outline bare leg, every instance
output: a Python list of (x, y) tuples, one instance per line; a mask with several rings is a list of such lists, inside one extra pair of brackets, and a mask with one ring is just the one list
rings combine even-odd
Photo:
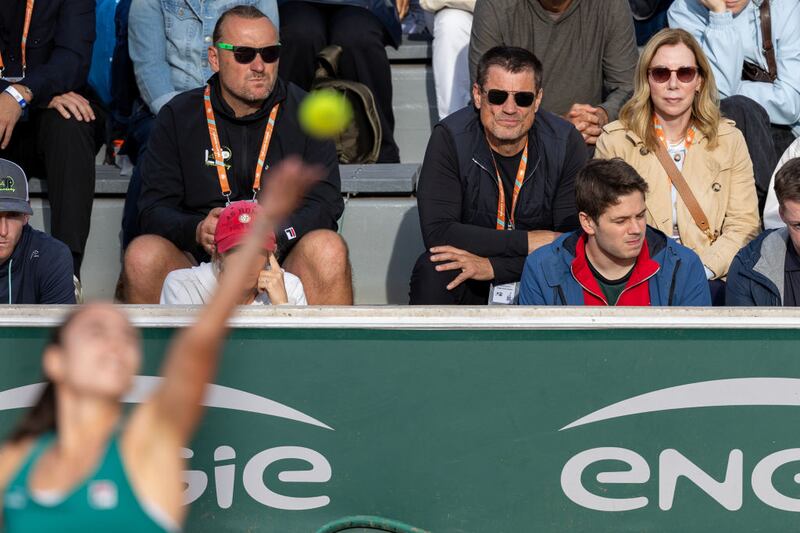
[(284, 269), (298, 276), (303, 284), (307, 300), (310, 305), (353, 305), (352, 275), (346, 243), (338, 234), (330, 230), (315, 230), (302, 237), (282, 263)]
[(133, 304), (158, 304), (163, 283), (170, 271), (193, 266), (190, 261), (183, 252), (176, 247), (173, 243), (162, 237), (148, 234), (138, 237), (132, 241), (126, 250), (122, 275), (124, 287), (124, 303)]

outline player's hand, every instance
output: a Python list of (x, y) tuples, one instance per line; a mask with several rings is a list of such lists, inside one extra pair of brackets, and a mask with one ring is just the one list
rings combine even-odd
[(262, 270), (259, 275), (257, 288), (259, 292), (266, 292), (272, 305), (288, 304), (288, 298), (285, 286), (284, 275), (282, 270), (274, 254), (270, 252), (266, 271)]
[(55, 109), (66, 119), (73, 117), (77, 120), (87, 122), (94, 121), (96, 117), (89, 101), (81, 95), (74, 92), (69, 92), (53, 97), (47, 107), (51, 109)]
[(204, 220), (203, 220), (197, 225), (196, 232), (196, 242), (201, 245), (206, 252), (210, 255), (214, 252), (214, 236), (219, 217), (223, 209), (218, 207), (211, 210)]
[(460, 249), (450, 246), (438, 246), (430, 249), (432, 262), (442, 263), (435, 266), (437, 271), (441, 271), (460, 270), (461, 271), (455, 279), (447, 285), (447, 290), (452, 290), (468, 279), (472, 279), (486, 281), (494, 279), (494, 273), (492, 265), (488, 258), (481, 257)]

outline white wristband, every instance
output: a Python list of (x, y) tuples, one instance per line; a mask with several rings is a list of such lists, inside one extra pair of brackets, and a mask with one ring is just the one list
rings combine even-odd
[(23, 110), (27, 107), (28, 103), (27, 102), (19, 91), (13, 86), (9, 85), (4, 91), (14, 98)]

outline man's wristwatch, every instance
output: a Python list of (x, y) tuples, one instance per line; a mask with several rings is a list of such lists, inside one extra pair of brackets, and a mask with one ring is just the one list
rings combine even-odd
[(27, 107), (28, 103), (20, 92), (13, 86), (9, 85), (4, 91), (14, 98), (23, 110)]

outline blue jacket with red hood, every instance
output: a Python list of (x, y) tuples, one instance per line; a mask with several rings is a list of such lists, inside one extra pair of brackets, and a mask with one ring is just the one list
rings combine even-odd
[[(696, 254), (659, 231), (647, 226), (645, 242), (632, 274), (616, 305), (685, 306), (711, 306), (711, 300), (709, 288), (702, 263)], [(580, 230), (562, 236), (554, 242), (535, 251), (527, 258), (521, 280), (519, 303), (523, 305), (608, 305), (599, 286), (589, 270), (584, 251), (585, 234)]]

